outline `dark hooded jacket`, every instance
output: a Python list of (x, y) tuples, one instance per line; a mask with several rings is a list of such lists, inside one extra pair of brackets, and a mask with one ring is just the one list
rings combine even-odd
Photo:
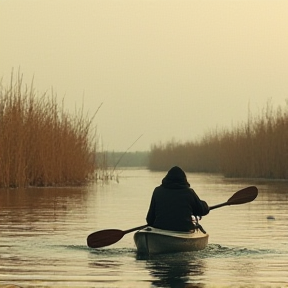
[(146, 219), (148, 225), (160, 229), (176, 231), (188, 231), (194, 228), (191, 220), (191, 216), (203, 216), (209, 214), (209, 208), (206, 202), (199, 199), (199, 198), (188, 182), (184, 171), (176, 166), (169, 170), (167, 174), (162, 180), (162, 184), (154, 189)]

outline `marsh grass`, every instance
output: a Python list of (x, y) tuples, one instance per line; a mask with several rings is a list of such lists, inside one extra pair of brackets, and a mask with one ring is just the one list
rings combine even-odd
[(166, 144), (156, 144), (152, 146), (150, 155), (149, 168), (153, 170), (166, 170), (175, 165), (180, 165), (184, 170), (192, 172), (200, 172), (221, 173), (228, 177), (244, 177), (257, 178), (288, 179), (288, 123), (287, 106), (284, 110), (279, 107), (277, 109), (273, 109), (272, 103), (268, 101), (267, 106), (260, 115), (253, 117), (249, 111), (247, 123), (240, 124), (235, 128), (230, 130), (224, 129), (222, 131), (216, 130), (208, 133), (199, 141), (183, 143), (178, 143), (172, 141)]
[(80, 111), (73, 115), (64, 112), (63, 106), (59, 107), (53, 92), (49, 95), (46, 93), (39, 97), (36, 93), (32, 83), (30, 87), (22, 85), (22, 77), (19, 76), (15, 81), (12, 75), (10, 87), (4, 88), (1, 84), (0, 105), (0, 187), (54, 186), (83, 185), (93, 177), (95, 170), (101, 168), (97, 164), (96, 158), (97, 146), (96, 131), (92, 126), (92, 122), (93, 118), (84, 117), (83, 112)]

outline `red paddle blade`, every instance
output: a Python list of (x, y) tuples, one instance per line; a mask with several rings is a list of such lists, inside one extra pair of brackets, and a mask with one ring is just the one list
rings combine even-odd
[(106, 246), (108, 246), (115, 243), (121, 239), (125, 234), (126, 233), (121, 230), (115, 229), (106, 229), (108, 230), (103, 230), (90, 234), (87, 238), (87, 245), (91, 248), (98, 248)]
[(230, 205), (242, 204), (247, 203), (252, 201), (256, 198), (258, 194), (258, 190), (256, 186), (249, 186), (249, 187), (242, 189), (235, 193), (232, 197), (228, 199), (227, 204)]

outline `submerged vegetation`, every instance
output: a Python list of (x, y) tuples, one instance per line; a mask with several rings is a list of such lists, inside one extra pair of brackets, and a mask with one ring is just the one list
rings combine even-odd
[[(83, 111), (79, 111), (78, 115), (71, 115), (64, 112), (63, 106), (59, 107), (55, 96), (45, 94), (40, 97), (37, 96), (32, 84), (30, 88), (22, 84), (22, 77), (19, 76), (15, 81), (12, 74), (11, 83), (6, 89), (1, 84), (0, 97), (0, 187), (54, 186), (82, 185), (97, 175), (95, 171), (102, 168), (97, 161), (96, 155), (97, 149), (96, 129), (92, 128), (92, 121), (94, 117), (90, 118), (83, 116)], [(102, 160), (101, 165), (104, 164)]]
[(172, 142), (165, 144), (152, 145), (149, 164), (149, 169), (154, 170), (166, 170), (175, 165), (179, 165), (188, 172), (199, 172), (220, 173), (227, 177), (267, 178), (274, 179), (288, 179), (288, 119), (287, 108), (283, 109), (279, 107), (275, 110), (272, 105), (268, 100), (267, 106), (260, 116), (252, 117), (249, 112), (247, 123), (241, 124), (231, 131), (224, 129), (221, 131), (216, 130), (205, 135), (200, 141), (183, 143), (185, 144)]

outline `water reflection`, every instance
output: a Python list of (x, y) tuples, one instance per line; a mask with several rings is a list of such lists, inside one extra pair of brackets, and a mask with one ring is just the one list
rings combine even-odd
[[(224, 202), (235, 192), (247, 186), (256, 185), (260, 191), (257, 199), (251, 203), (218, 209), (202, 220), (202, 224), (210, 235), (208, 247), (198, 253), (185, 253), (147, 257), (138, 257), (131, 233), (113, 245), (97, 250), (89, 249), (86, 245), (86, 237), (94, 231), (110, 228), (118, 228), (123, 230), (141, 225), (145, 218), (153, 187), (158, 184), (162, 174), (146, 171), (127, 170), (119, 183), (111, 183), (105, 186), (60, 188), (0, 189), (0, 286), (9, 282), (16, 283), (22, 287), (92, 287), (96, 288), (129, 287), (145, 288), (150, 287), (186, 288), (221, 287), (287, 287), (288, 246), (287, 242), (288, 220), (287, 208), (288, 198), (288, 181), (241, 180), (228, 179), (215, 175), (193, 174), (189, 175), (193, 182), (193, 187), (212, 205)], [(273, 219), (266, 218), (273, 215)]]
[(16, 189), (0, 189), (0, 228), (6, 236), (6, 241), (2, 240), (2, 244), (10, 245), (11, 241), (11, 238), (16, 239), (19, 237), (27, 239), (37, 236), (52, 236), (54, 232), (65, 233), (67, 225), (67, 219), (73, 219), (74, 223), (80, 222), (81, 217), (83, 213), (83, 209), (87, 202), (87, 187), (72, 188), (38, 188)]
[(113, 269), (118, 268), (123, 264), (115, 262), (115, 260), (104, 259), (100, 259), (100, 260), (93, 262), (89, 263), (89, 267), (92, 268), (96, 268), (98, 269), (103, 268), (108, 269), (106, 268)]
[[(29, 215), (37, 218), (43, 216), (43, 213), (49, 213), (44, 217), (58, 217), (55, 213), (57, 211), (65, 212), (72, 208), (83, 207), (82, 205), (86, 202), (87, 194), (87, 190), (84, 186), (80, 188), (40, 188), (18, 189), (0, 189), (0, 209), (3, 216), (6, 210), (11, 217), (13, 213), (15, 218), (11, 218), (11, 222), (27, 222), (29, 219), (32, 223), (35, 218), (27, 219), (23, 215)], [(74, 206), (76, 202), (78, 206)], [(60, 213), (62, 217), (64, 213)]]
[(62, 204), (70, 199), (74, 200), (76, 198), (81, 201), (86, 201), (87, 195), (89, 191), (89, 187), (75, 187), (59, 188), (55, 187), (49, 188), (35, 188), (31, 187), (26, 189), (0, 189), (0, 209), (9, 208), (20, 208), (24, 207), (35, 208), (39, 208), (40, 205), (44, 208), (49, 207), (53, 207), (55, 203)]
[[(188, 288), (197, 287), (197, 288), (204, 287), (204, 284), (197, 283), (199, 280), (199, 276), (203, 275), (205, 268), (203, 264), (202, 260), (194, 258), (190, 253), (177, 253), (177, 257), (173, 254), (150, 256), (146, 261), (146, 267), (153, 279), (151, 282), (154, 287)], [(197, 276), (198, 281), (194, 283), (193, 277)], [(138, 255), (138, 260), (145, 257)]]

